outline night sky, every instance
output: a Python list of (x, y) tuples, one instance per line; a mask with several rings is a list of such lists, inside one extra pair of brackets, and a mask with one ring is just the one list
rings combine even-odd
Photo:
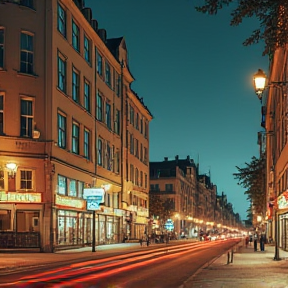
[(212, 182), (217, 186), (218, 194), (224, 191), (235, 212), (240, 214), (242, 220), (246, 219), (246, 211), (249, 206), (243, 188), (239, 186), (233, 176), (237, 171), (236, 166), (244, 167), (246, 162), (250, 162), (251, 158), (259, 155), (259, 147), (257, 143), (257, 132), (261, 130), (261, 104), (253, 90), (252, 81), (253, 74), (261, 67), (268, 74), (268, 56), (262, 57), (263, 44), (245, 47), (241, 44), (258, 26), (257, 19), (247, 19), (238, 27), (230, 27), (230, 8), (219, 12), (216, 16), (205, 15), (195, 11), (194, 6), (205, 1), (195, 0), (85, 0), (86, 7), (92, 7), (93, 17), (98, 21), (99, 27), (107, 30), (107, 38), (124, 36), (127, 45), (130, 70), (135, 79), (132, 88), (144, 101), (154, 117), (150, 124), (150, 161), (162, 161), (166, 156), (171, 160), (178, 154), (180, 159), (189, 156), (200, 164), (200, 173), (210, 173)]

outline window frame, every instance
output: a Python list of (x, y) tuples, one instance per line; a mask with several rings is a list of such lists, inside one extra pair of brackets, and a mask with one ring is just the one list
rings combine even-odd
[(111, 116), (112, 112), (111, 114), (111, 104), (108, 102), (106, 102), (105, 105), (105, 122), (107, 126), (107, 127), (110, 131), (112, 129)]
[[(33, 130), (34, 128), (33, 124), (34, 120), (34, 99), (23, 97), (21, 97), (20, 100), (20, 136), (23, 137), (32, 138), (33, 134)], [(31, 103), (31, 107), (26, 107), (26, 111), (27, 110), (31, 110), (31, 114), (28, 114), (30, 111), (26, 114), (22, 114), (22, 102)], [(25, 119), (25, 127), (22, 128), (22, 123), (23, 125), (22, 119), (23, 121), (25, 117), (26, 121)], [(25, 130), (25, 133), (22, 132)]]
[[(72, 123), (72, 136), (71, 134), (72, 138), (72, 145), (71, 150), (73, 154), (79, 155), (80, 153), (80, 125), (77, 121), (73, 120)], [(78, 129), (74, 130), (74, 127), (76, 128)], [(75, 134), (76, 131), (78, 135)]]
[[(75, 50), (76, 51), (79, 53), (80, 53), (80, 30), (79, 26), (73, 18), (72, 20), (72, 27), (71, 25), (72, 31), (72, 46)], [(76, 31), (73, 29), (76, 28)], [(75, 41), (76, 39), (76, 43)]]
[[(64, 57), (64, 55), (59, 52), (58, 53), (57, 61), (58, 75), (58, 81), (57, 86), (59, 90), (66, 94), (67, 88), (67, 64), (66, 57)], [(63, 84), (63, 88), (62, 86)]]
[[(96, 108), (96, 119), (99, 121), (103, 122), (103, 98), (99, 91), (97, 91)], [(101, 105), (98, 104), (102, 103), (101, 104)]]
[[(91, 64), (91, 41), (85, 33), (84, 34), (84, 58), (88, 64)], [(86, 45), (87, 43), (88, 45), (88, 46)]]
[[(79, 104), (80, 104), (80, 71), (78, 70), (73, 66), (72, 69), (72, 97), (73, 101)], [(76, 80), (76, 83), (73, 81)]]
[[(90, 113), (91, 111), (91, 86), (89, 81), (85, 78), (84, 79), (84, 108)], [(86, 87), (88, 90), (88, 94), (85, 92), (87, 92)]]
[(90, 154), (90, 143), (91, 135), (90, 137), (91, 133), (90, 130), (88, 128), (84, 128), (84, 145), (83, 143), (84, 157), (88, 160), (89, 160), (91, 155)]
[[(57, 5), (57, 29), (60, 34), (65, 38), (67, 37), (67, 16), (66, 11), (62, 5), (61, 5), (58, 0)], [(59, 15), (61, 14), (58, 12), (63, 12), (63, 15)], [(61, 30), (65, 29), (64, 30), (64, 31)], [(61, 23), (61, 28), (60, 26)]]
[[(34, 34), (28, 31), (21, 31), (20, 36), (20, 67), (19, 72), (24, 74), (33, 75), (34, 75)], [(27, 46), (22, 46), (24, 41), (27, 42), (26, 45)], [(27, 43), (30, 42), (29, 39), (32, 39), (31, 43)], [(23, 39), (24, 35), (26, 38), (26, 40)], [(32, 49), (30, 50), (31, 47), (27, 47), (31, 45), (32, 47)], [(25, 55), (25, 57), (24, 58), (21, 56)], [(29, 59), (30, 58), (33, 60), (29, 61)], [(25, 70), (24, 68), (25, 66)], [(29, 68), (30, 66), (30, 70)]]
[(104, 167), (103, 166), (103, 142), (102, 138), (99, 137), (97, 141), (97, 165)]
[[(29, 169), (19, 169), (20, 171), (20, 190), (31, 191), (33, 190), (33, 177), (34, 175), (33, 170)], [(25, 176), (28, 176), (28, 173), (26, 172), (29, 172), (30, 177), (31, 175), (30, 179), (28, 179), (29, 177), (22, 178), (22, 175), (25, 174)], [(25, 183), (26, 183), (24, 188), (23, 186), (21, 185)], [(28, 185), (30, 182), (30, 186)]]
[(0, 39), (0, 70), (4, 70), (5, 60), (4, 62), (5, 58), (5, 28), (0, 26), (0, 35), (2, 31), (2, 38), (3, 40), (1, 44), (1, 36)]
[[(58, 111), (57, 119), (58, 131), (58, 147), (64, 149), (66, 149), (67, 141), (67, 116), (62, 113)], [(62, 125), (59, 124), (64, 124), (64, 127), (62, 127)], [(64, 122), (61, 121), (64, 120)]]

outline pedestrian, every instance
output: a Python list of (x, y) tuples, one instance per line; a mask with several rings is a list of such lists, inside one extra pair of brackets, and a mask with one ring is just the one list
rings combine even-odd
[(257, 246), (258, 236), (256, 232), (255, 231), (254, 238), (254, 251), (257, 251)]
[(143, 244), (143, 239), (141, 237), (139, 241), (140, 245), (141, 247)]
[(249, 240), (249, 236), (246, 236), (245, 241), (246, 249), (248, 246)]
[(261, 251), (265, 251), (265, 235), (263, 234), (261, 234), (260, 239), (260, 249)]

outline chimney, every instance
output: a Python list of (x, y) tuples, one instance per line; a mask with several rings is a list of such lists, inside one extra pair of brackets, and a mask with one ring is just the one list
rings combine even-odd
[(106, 43), (107, 35), (107, 33), (105, 29), (98, 29), (98, 34), (100, 38), (101, 38), (104, 43)]
[(187, 157), (187, 161), (191, 162), (190, 161), (190, 156), (188, 155)]
[(175, 157), (176, 163), (177, 163), (179, 159), (179, 155), (176, 155)]
[(91, 21), (91, 25), (95, 32), (97, 32), (98, 28), (98, 24), (97, 20), (93, 19)]
[(90, 23), (92, 18), (92, 9), (90, 8), (83, 8), (82, 11), (82, 13), (88, 22)]
[(164, 161), (167, 162), (168, 161), (168, 157), (164, 157)]

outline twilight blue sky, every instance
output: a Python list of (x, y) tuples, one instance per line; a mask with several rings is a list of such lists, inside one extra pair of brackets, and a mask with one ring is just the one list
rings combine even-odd
[(150, 161), (163, 161), (165, 156), (172, 160), (177, 154), (181, 159), (189, 156), (200, 163), (200, 173), (211, 173), (211, 181), (217, 185), (218, 194), (224, 191), (236, 212), (240, 214), (242, 220), (246, 219), (246, 211), (249, 205), (244, 194), (244, 189), (238, 185), (232, 174), (238, 171), (235, 166), (243, 167), (252, 157), (260, 155), (257, 143), (257, 132), (260, 131), (261, 111), (260, 102), (254, 92), (252, 85), (253, 74), (260, 68), (268, 73), (268, 58), (262, 56), (263, 44), (244, 47), (242, 43), (259, 24), (256, 19), (247, 19), (238, 27), (231, 27), (229, 9), (224, 9), (215, 16), (205, 15), (195, 11), (194, 6), (205, 1), (196, 0), (85, 0), (86, 7), (92, 7), (93, 18), (97, 20), (100, 28), (106, 28), (108, 38), (124, 36), (129, 54), (129, 67), (136, 80), (132, 85), (133, 89), (144, 101), (155, 118), (150, 122)]

